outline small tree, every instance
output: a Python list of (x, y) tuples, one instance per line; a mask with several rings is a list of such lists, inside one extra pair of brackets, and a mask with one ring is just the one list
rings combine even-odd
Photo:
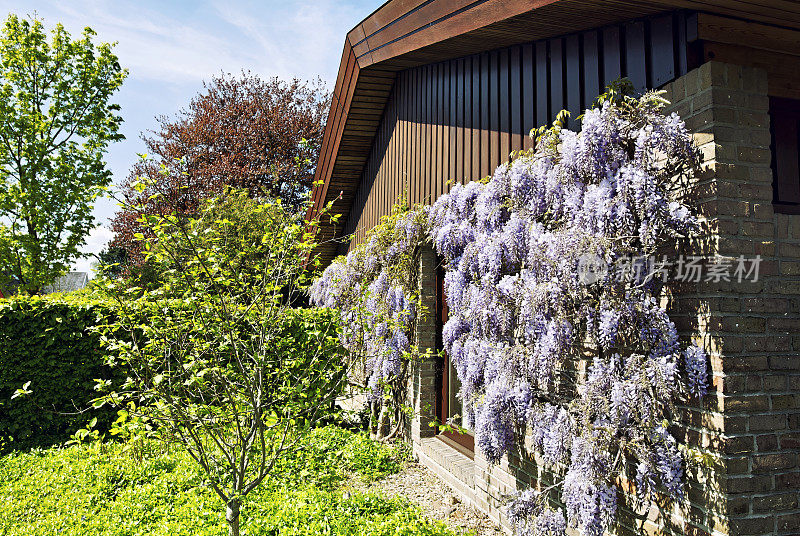
[(307, 286), (306, 259), (313, 249), (313, 226), (307, 227), (301, 216), (289, 213), (279, 200), (259, 204), (242, 193), (228, 192), (225, 197), (204, 203), (197, 219), (166, 214), (145, 216), (140, 223), (153, 235), (143, 243), (148, 261), (160, 267), (160, 287), (147, 291), (130, 287), (119, 281), (105, 280), (100, 285), (117, 300), (127, 340), (110, 339), (114, 364), (124, 364), (131, 376), (122, 389), (99, 400), (117, 402), (133, 398), (172, 440), (179, 442), (206, 473), (211, 487), (225, 504), (230, 535), (238, 535), (241, 501), (269, 475), (277, 459), (293, 451), (305, 433), (328, 415), (347, 378), (332, 316), (323, 311), (292, 308), (292, 295)]
[[(151, 158), (137, 163), (122, 190), (130, 208), (141, 207), (136, 210), (123, 209), (115, 217), (111, 227), (116, 234), (114, 244), (126, 248), (131, 262), (138, 264), (142, 260), (139, 250), (141, 243), (134, 237), (143, 230), (139, 222), (139, 215), (166, 212), (194, 216), (203, 200), (220, 195), (226, 187), (244, 189), (253, 197), (281, 198), (284, 208), (294, 211), (302, 209), (310, 189), (330, 99), (321, 82), (309, 83), (295, 79), (287, 82), (276, 78), (264, 80), (247, 72), (238, 77), (227, 75), (216, 76), (176, 117), (158, 117), (159, 128), (142, 136)], [(153, 185), (140, 192), (135, 188), (140, 176), (148, 177)], [(157, 189), (162, 195), (150, 197)], [(162, 165), (168, 172), (162, 174)]]
[(43, 23), (37, 19), (26, 20), (12, 14), (5, 22), (0, 40), (0, 288), (15, 286), (30, 294), (37, 294), (43, 286), (53, 282), (79, 255), (79, 249), (93, 225), (92, 204), (110, 183), (112, 177), (102, 158), (109, 144), (124, 137), (117, 132), (122, 119), (116, 113), (120, 107), (108, 102), (128, 73), (120, 67), (110, 44), (93, 45), (94, 32), (87, 27), (80, 39), (72, 40), (61, 24), (55, 26), (49, 41)]

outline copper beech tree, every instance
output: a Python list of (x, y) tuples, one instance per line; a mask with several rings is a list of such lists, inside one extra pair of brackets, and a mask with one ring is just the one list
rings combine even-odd
[[(171, 213), (189, 217), (195, 214), (202, 201), (219, 195), (227, 187), (247, 190), (251, 197), (279, 199), (288, 210), (300, 210), (312, 183), (315, 162), (321, 142), (330, 99), (321, 81), (305, 82), (295, 79), (287, 82), (276, 78), (265, 80), (244, 71), (240, 76), (222, 75), (214, 77), (190, 103), (174, 117), (158, 116), (159, 129), (141, 135), (150, 156), (135, 164), (121, 191), (125, 207), (143, 206), (144, 214)], [(146, 234), (139, 221), (142, 212), (124, 207), (111, 222), (116, 237), (110, 246), (117, 251), (122, 250), (129, 263), (138, 264), (142, 261), (137, 233)], [(141, 176), (150, 179), (146, 190), (134, 188)]]

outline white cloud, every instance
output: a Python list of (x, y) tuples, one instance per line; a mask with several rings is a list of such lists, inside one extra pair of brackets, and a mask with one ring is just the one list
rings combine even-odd
[(147, 9), (133, 2), (94, 2), (86, 0), (51, 5), (38, 11), (48, 26), (61, 21), (74, 36), (85, 26), (93, 27), (102, 41), (118, 42), (115, 51), (122, 65), (130, 70), (132, 76), (173, 83), (206, 79), (226, 66), (233, 65), (241, 61), (241, 51), (237, 51), (223, 35), (216, 35), (199, 26)]
[[(36, 11), (48, 26), (61, 21), (74, 36), (86, 26), (93, 27), (101, 40), (118, 42), (115, 50), (123, 66), (129, 68), (133, 77), (172, 83), (198, 82), (222, 71), (231, 72), (248, 69), (265, 76), (310, 78), (319, 75), (332, 84), (336, 74), (346, 33), (367, 13), (368, 9), (351, 3), (331, 0), (297, 0), (289, 2), (221, 1), (154, 5), (128, 0), (77, 0), (66, 2), (33, 1), (25, 13)], [(0, 8), (20, 12), (4, 0), (0, 0)]]
[(347, 3), (330, 0), (299, 0), (283, 3), (274, 3), (265, 8), (264, 2), (227, 2), (215, 0), (212, 5), (223, 21), (236, 28), (253, 43), (258, 45), (257, 60), (253, 65), (253, 69), (263, 74), (270, 73), (286, 78), (294, 76), (305, 79), (321, 76), (332, 86), (335, 79), (346, 34), (365, 13), (363, 9)]

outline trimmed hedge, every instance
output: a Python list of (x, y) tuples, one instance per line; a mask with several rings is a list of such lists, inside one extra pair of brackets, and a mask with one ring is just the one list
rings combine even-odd
[[(91, 408), (91, 400), (99, 395), (94, 389), (97, 379), (111, 380), (119, 386), (126, 375), (125, 364), (121, 363), (113, 369), (104, 363), (109, 349), (101, 346), (101, 335), (93, 329), (100, 325), (102, 335), (112, 338), (120, 328), (113, 325), (116, 317), (114, 304), (79, 293), (67, 295), (53, 295), (41, 297), (18, 297), (0, 301), (0, 451), (48, 446), (63, 442), (95, 416), (98, 420), (95, 428), (103, 433), (118, 416), (113, 408)], [(284, 320), (284, 333), (275, 343), (275, 351), (283, 355), (284, 369), (276, 372), (283, 379), (276, 381), (290, 381), (294, 375), (302, 376), (304, 368), (309, 366), (316, 339), (310, 335), (316, 326), (333, 321), (331, 310), (315, 309), (294, 309)], [(341, 354), (340, 363), (345, 363), (345, 355), (334, 330), (326, 339), (326, 352)], [(134, 309), (145, 322), (155, 304), (140, 301)], [(12, 394), (28, 382), (32, 394), (11, 399)]]
[[(113, 308), (102, 302), (79, 294), (75, 295), (32, 297), (18, 297), (0, 301), (0, 450), (48, 446), (65, 440), (78, 429), (84, 427), (92, 417), (98, 417), (98, 429), (103, 430), (116, 416), (114, 411), (108, 408), (92, 409), (90, 401), (98, 395), (94, 389), (95, 379), (113, 379), (120, 376), (104, 364), (104, 351), (101, 346), (100, 336), (91, 329), (113, 314)], [(26, 383), (30, 382), (31, 395), (10, 399), (15, 391)]]

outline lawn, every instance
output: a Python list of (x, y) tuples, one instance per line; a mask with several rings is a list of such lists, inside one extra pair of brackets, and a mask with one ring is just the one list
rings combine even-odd
[[(190, 458), (177, 447), (167, 448), (151, 442), (134, 450), (122, 443), (97, 443), (23, 453), (12, 453), (0, 458), (0, 507), (0, 536), (51, 535), (165, 535), (220, 536), (228, 534), (220, 501), (204, 483), (203, 475)], [(272, 476), (245, 501), (241, 534), (279, 536), (304, 535), (367, 535), (449, 536), (453, 534), (443, 525), (426, 519), (415, 506), (404, 500), (352, 489), (348, 483), (356, 478), (370, 482), (402, 469), (408, 451), (402, 446), (390, 446), (374, 443), (363, 435), (328, 426), (313, 432), (297, 455), (282, 461)]]

